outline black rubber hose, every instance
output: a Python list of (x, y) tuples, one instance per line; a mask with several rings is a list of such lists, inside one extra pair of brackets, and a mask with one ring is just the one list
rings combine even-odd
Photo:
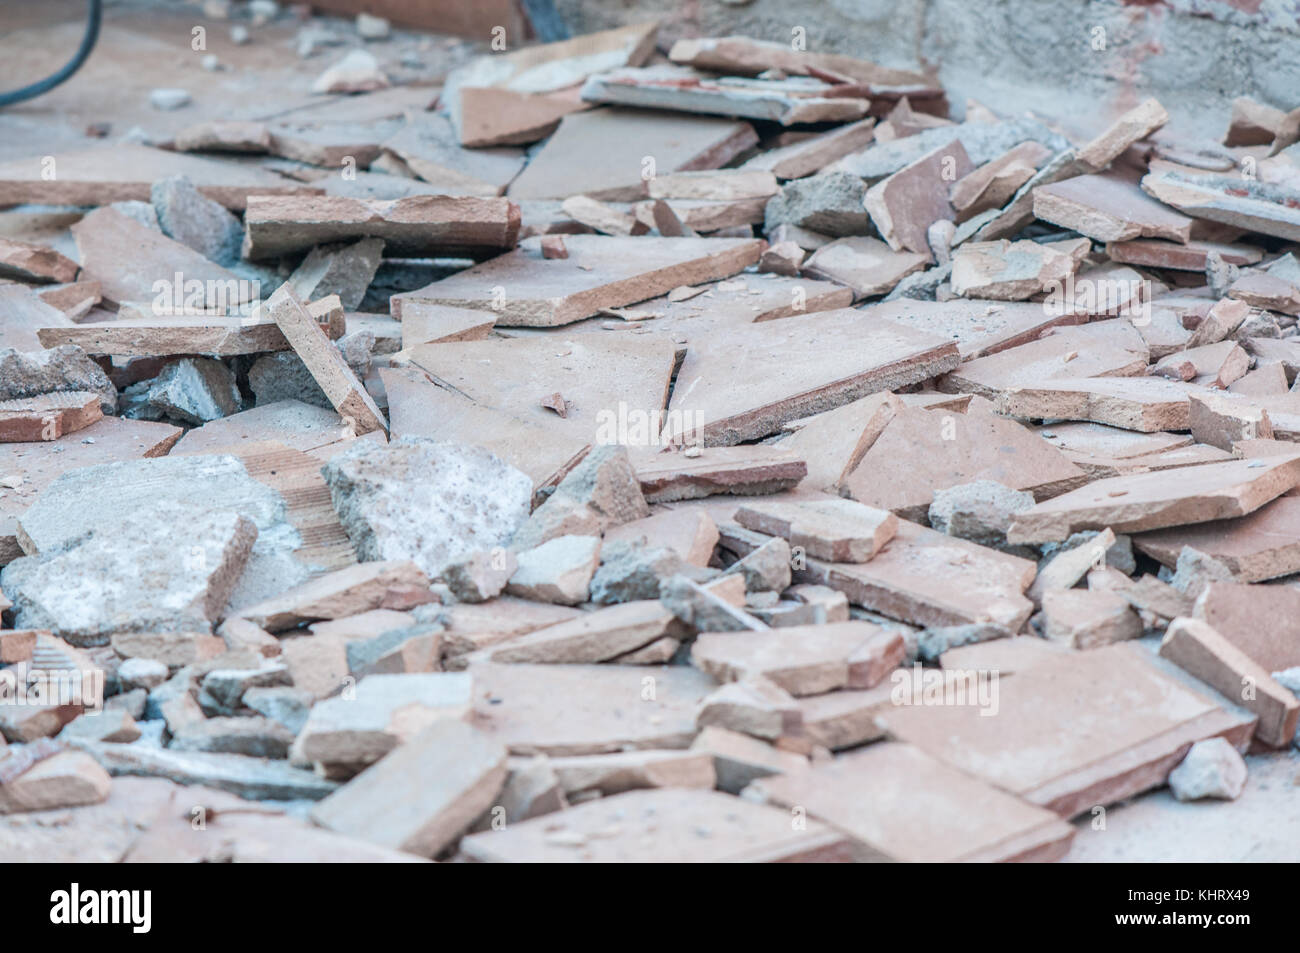
[(88, 0), (88, 21), (80, 47), (72, 59), (58, 72), (36, 83), (8, 92), (0, 92), (0, 108), (41, 95), (53, 89), (71, 77), (83, 64), (96, 44), (102, 19), (102, 0)]

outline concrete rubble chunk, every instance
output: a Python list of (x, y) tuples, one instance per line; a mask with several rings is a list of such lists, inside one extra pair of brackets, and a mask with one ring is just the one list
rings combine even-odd
[(457, 720), (441, 718), (314, 807), (311, 819), (325, 828), (374, 843), (432, 858), (451, 845), (496, 798), (506, 779), (506, 750), (501, 744), (479, 730)]
[(728, 632), (763, 631), (769, 627), (709, 589), (681, 576), (674, 576), (660, 587), (660, 602), (679, 620), (700, 632)]
[(1033, 494), (1020, 490), (1015, 490), (993, 480), (977, 480), (969, 483), (936, 490), (927, 514), (931, 527), (941, 532), (988, 546), (1005, 545), (1007, 531), (1015, 514), (1034, 506)]
[(464, 602), (479, 603), (488, 601), (501, 593), (518, 567), (518, 561), (514, 551), (500, 546), (489, 550), (477, 550), (462, 560), (448, 564), (443, 571), (442, 578), (456, 597)]
[(297, 297), (306, 302), (337, 293), (345, 310), (352, 311), (359, 307), (381, 263), (385, 244), (383, 238), (363, 238), (354, 242), (340, 245), (321, 245), (312, 249), (287, 281)]
[(1169, 775), (1169, 785), (1175, 797), (1180, 801), (1192, 801), (1207, 798), (1235, 800), (1244, 789), (1248, 774), (1246, 765), (1239, 752), (1222, 738), (1215, 738), (1194, 743), (1183, 760)]
[(761, 543), (725, 570), (728, 575), (739, 575), (744, 579), (746, 590), (750, 592), (771, 591), (779, 592), (788, 587), (791, 581), (792, 550), (788, 541), (779, 537), (768, 538), (764, 533)]
[(158, 180), (152, 185), (150, 198), (158, 217), (159, 226), (164, 234), (218, 264), (228, 266), (238, 260), (243, 231), (238, 219), (221, 204), (203, 195), (185, 175), (177, 175)]
[(363, 442), (330, 459), (321, 470), (335, 508), (362, 561), (411, 559), (432, 578), (439, 577), (447, 566), (481, 549), (505, 545), (527, 518), (533, 483), (528, 477), (481, 448), (439, 442), (422, 438), (404, 437), (386, 446)]
[(222, 362), (205, 358), (185, 358), (168, 365), (152, 383), (145, 396), (148, 403), (162, 414), (187, 423), (197, 425), (232, 415), (241, 409), (242, 401), (234, 375)]
[(89, 358), (81, 348), (71, 345), (61, 345), (42, 351), (22, 352), (7, 348), (0, 350), (0, 400), (8, 401), (57, 393), (90, 391), (99, 394), (104, 415), (116, 412), (118, 399), (117, 391), (101, 367)]
[(867, 188), (860, 177), (846, 173), (827, 172), (789, 182), (766, 204), (764, 225), (767, 232), (784, 224), (838, 237), (866, 234), (870, 219), (863, 203)]
[(77, 645), (104, 644), (114, 632), (159, 629), (205, 632), (217, 621), (247, 562), (258, 534), (254, 522), (236, 513), (207, 512), (183, 505), (157, 508), (148, 520), (122, 526), (112, 533), (93, 532), (61, 549), (52, 549), (11, 562), (0, 575), (7, 596), (14, 601), (16, 622), (22, 627), (47, 629)]
[(606, 605), (642, 600), (658, 599), (667, 580), (679, 573), (693, 573), (702, 577), (711, 572), (691, 567), (673, 550), (661, 547), (651, 549), (638, 541), (616, 542), (602, 547), (601, 564), (592, 578), (590, 588), (591, 602)]

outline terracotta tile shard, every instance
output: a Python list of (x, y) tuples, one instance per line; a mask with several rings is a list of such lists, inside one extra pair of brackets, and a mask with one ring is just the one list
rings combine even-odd
[(606, 542), (644, 539), (648, 548), (670, 548), (690, 564), (702, 567), (708, 566), (719, 537), (716, 523), (704, 509), (690, 507), (666, 511), (606, 529), (604, 536)]
[(1004, 300), (1023, 300), (1039, 293), (1063, 286), (1074, 274), (1090, 247), (1088, 239), (1077, 239), (1048, 244), (1041, 244), (1026, 240), (1018, 241), (970, 242), (962, 244), (953, 254), (952, 291), (958, 296), (990, 298)]
[(1063, 377), (1035, 387), (1013, 387), (998, 396), (997, 406), (1000, 413), (1023, 418), (1089, 421), (1144, 433), (1189, 429), (1189, 395), (1198, 390), (1190, 385), (1157, 377), (1126, 377), (1118, 376), (1077, 379)]
[(1229, 299), (1224, 299), (1213, 305), (1205, 317), (1195, 329), (1186, 346), (1190, 349), (1223, 341), (1240, 327), (1251, 312), (1247, 302)]
[(808, 463), (807, 486), (814, 489), (831, 491), (858, 466), (862, 458), (895, 415), (905, 408), (904, 401), (890, 392), (872, 395), (800, 421), (801, 426), (777, 445), (803, 455)]
[[(140, 224), (114, 208), (98, 208), (71, 227), (82, 261), (82, 275), (100, 281), (103, 297), (114, 302), (155, 302), (159, 310), (182, 310), (191, 305), (189, 285), (200, 288), (200, 306), (206, 308), (238, 305), (252, 298), (250, 283), (241, 280), (235, 273), (217, 265), (190, 248), (165, 236), (159, 231)], [(156, 284), (161, 280), (171, 288), (161, 295)]]
[(457, 144), (450, 121), (438, 114), (412, 111), (394, 135), (383, 141), (383, 149), (403, 162), (410, 171), (445, 194), (486, 197), (500, 196), (525, 166), (525, 157), (522, 150), (509, 148), (465, 149)]
[(51, 282), (70, 282), (76, 280), (79, 264), (47, 246), (0, 237), (0, 277), (40, 283)]
[(865, 689), (874, 687), (902, 662), (904, 651), (901, 635), (868, 622), (846, 622), (812, 626), (801, 626), (769, 630), (765, 632), (703, 633), (696, 638), (691, 651), (692, 664), (721, 681), (736, 681), (762, 676), (794, 696), (815, 695), (844, 688)]
[(1035, 218), (1076, 231), (1098, 241), (1115, 242), (1141, 238), (1163, 239), (1183, 243), (1190, 240), (1193, 220), (1152, 199), (1134, 182), (1113, 174), (1079, 176), (1033, 190)]
[[(1160, 654), (1258, 716), (1255, 737), (1264, 744), (1276, 747), (1288, 746), (1294, 737), (1300, 712), (1300, 701), (1272, 677), (1269, 671), (1221, 634), (1209, 623), (1200, 619), (1180, 618), (1171, 622), (1160, 645)], [(1254, 689), (1248, 692), (1242, 687), (1247, 685)]]
[[(992, 621), (1017, 632), (1033, 611), (1033, 603), (1022, 595), (1035, 576), (1035, 563), (935, 531), (906, 520), (900, 520), (895, 538), (869, 562), (858, 564), (807, 560), (806, 568), (795, 572), (796, 582), (824, 585), (843, 592), (852, 604), (913, 625), (940, 626)], [(769, 538), (731, 524), (719, 524), (724, 547), (737, 546), (747, 551)], [(735, 534), (748, 534), (745, 541), (737, 539)]]
[[(557, 129), (506, 191), (514, 199), (560, 199), (581, 193), (605, 201), (634, 201), (648, 195), (643, 170), (656, 174), (720, 168), (759, 141), (757, 135), (747, 121), (630, 109), (598, 108), (565, 116)], [(655, 157), (654, 170), (644, 169), (642, 162), (647, 155)]]
[(1023, 801), (947, 765), (912, 745), (884, 742), (812, 767), (807, 771), (760, 779), (747, 788), (746, 797), (787, 808), (798, 806), (853, 838), (862, 853), (861, 860), (905, 862), (1040, 862), (1061, 859), (1069, 849), (1075, 830), (1053, 813)]
[(383, 238), (388, 255), (464, 257), (483, 258), (514, 246), (520, 227), (519, 207), (507, 199), (441, 196), (416, 196), (388, 201), (331, 197), (310, 199), (258, 195), (251, 197), (245, 217), (245, 257), (253, 259), (275, 257), (326, 243), (369, 237)]
[(515, 414), (483, 405), (432, 382), (427, 374), (418, 368), (382, 368), (380, 373), (388, 398), (393, 436), (425, 436), (440, 440), (484, 447), (531, 478), (536, 491), (557, 484), (591, 448), (590, 439), (570, 435), (522, 412)]
[(869, 118), (851, 123), (788, 145), (764, 151), (745, 162), (740, 169), (769, 171), (781, 180), (802, 178), (817, 172), (844, 156), (866, 147), (873, 139), (875, 119)]
[(546, 235), (541, 238), (540, 244), (543, 257), (547, 259), (564, 259), (568, 257), (568, 252), (562, 236), (558, 235)]
[(56, 440), (61, 436), (83, 430), (103, 418), (100, 394), (87, 392), (62, 392), (38, 397), (0, 402), (0, 443), (21, 443)]
[(1054, 327), (1087, 323), (1087, 314), (1064, 307), (1047, 307), (1037, 302), (989, 302), (985, 300), (954, 299), (944, 302), (902, 299), (866, 305), (860, 311), (956, 341), (961, 357), (965, 360), (1003, 351), (1038, 339), (1043, 332)]
[(1194, 241), (1180, 244), (1154, 239), (1135, 239), (1127, 241), (1107, 243), (1106, 255), (1114, 261), (1144, 266), (1199, 272), (1204, 272), (1209, 254), (1216, 251), (1227, 264), (1240, 265), (1256, 263), (1263, 257), (1263, 250), (1253, 246)]
[[(101, 206), (121, 201), (149, 201), (153, 182), (176, 175), (186, 175), (204, 195), (235, 211), (244, 209), (248, 195), (319, 194), (322, 189), (291, 180), (258, 167), (125, 143), (114, 143), (111, 147), (37, 156), (0, 163), (0, 205), (6, 206), (26, 203), (83, 206)], [(53, 178), (48, 177), (48, 168), (57, 170)]]
[[(658, 444), (664, 404), (675, 360), (675, 346), (657, 337), (644, 339), (616, 335), (608, 336), (579, 336), (560, 342), (549, 336), (418, 345), (408, 351), (412, 364), (431, 375), (434, 382), (482, 406), (542, 425), (587, 444), (598, 443)], [(540, 405), (539, 396), (558, 391), (567, 403), (564, 418)]]
[(648, 502), (659, 503), (695, 499), (717, 494), (750, 495), (777, 493), (794, 487), (806, 475), (807, 465), (802, 456), (780, 446), (757, 445), (753, 446), (711, 447), (692, 457), (683, 452), (634, 454), (633, 460), (642, 491)]
[(1225, 393), (1189, 394), (1189, 425), (1194, 439), (1199, 443), (1211, 445), (1230, 452), (1238, 440), (1258, 438), (1273, 439), (1273, 429), (1267, 410), (1255, 405), (1247, 398)]
[[(910, 743), (956, 768), (1068, 819), (1099, 805), (1107, 805), (1162, 784), (1193, 742), (1220, 735), (1239, 748), (1245, 746), (1256, 720), (1240, 709), (1228, 709), (1186, 684), (1139, 647), (1122, 643), (1085, 652), (1067, 652), (1035, 662), (1030, 669), (999, 680), (997, 717), (984, 717), (980, 705), (906, 705), (887, 710), (880, 716), (891, 736)], [(980, 671), (961, 672), (973, 680)]]
[(927, 235), (930, 225), (939, 220), (952, 220), (956, 214), (949, 200), (946, 187), (970, 173), (973, 167), (960, 140), (955, 140), (930, 152), (872, 186), (865, 194), (863, 203), (879, 233), (894, 251), (904, 250), (930, 255), (931, 251)]
[(1292, 282), (1271, 274), (1258, 272), (1252, 272), (1243, 275), (1228, 288), (1228, 295), (1253, 307), (1294, 315), (1300, 314), (1300, 287)]
[(418, 344), (479, 340), (487, 338), (494, 327), (495, 315), (487, 311), (430, 304), (419, 300), (413, 300), (406, 303), (402, 311), (400, 326), (402, 349), (407, 350)]
[(506, 751), (500, 744), (465, 723), (452, 719), (440, 719), (312, 808), (312, 819), (322, 827), (381, 845), (431, 858), (453, 843), (493, 802), (506, 778)]
[[(683, 432), (701, 433), (706, 446), (734, 444), (775, 433), (784, 423), (830, 409), (875, 392), (893, 390), (937, 376), (958, 366), (957, 348), (952, 342), (848, 309), (815, 313), (796, 319), (757, 323), (737, 328), (724, 338), (692, 343), (679, 370), (669, 409), (669, 425), (664, 434), (670, 441)], [(868, 348), (850, 350), (842, 345), (847, 338), (870, 343)]]
[(720, 78), (689, 68), (665, 65), (639, 68), (623, 68), (592, 76), (583, 85), (581, 94), (584, 101), (774, 121), (783, 124), (850, 121), (864, 118), (870, 104), (866, 98), (838, 95), (843, 86), (803, 77), (778, 80)]
[(271, 136), (265, 123), (245, 120), (211, 120), (188, 126), (176, 133), (172, 143), (173, 148), (180, 152), (220, 152), (264, 154), (272, 151)]
[(737, 509), (735, 520), (745, 528), (785, 538), (792, 548), (799, 547), (812, 557), (829, 561), (860, 563), (869, 561), (894, 537), (898, 527), (898, 519), (891, 513), (848, 500), (748, 503)]
[(381, 608), (394, 608), (394, 603), (407, 601), (408, 590), (428, 589), (428, 579), (413, 562), (406, 561), (360, 563), (320, 576), (264, 602), (238, 609), (238, 616), (272, 633), (294, 628), (308, 622), (346, 617)]
[[(23, 482), (17, 489), (8, 489), (0, 499), (0, 565), (22, 555), (16, 539), (17, 519), (57, 477), (65, 472), (97, 464), (165, 455), (184, 432), (182, 428), (162, 423), (130, 420), (118, 417), (105, 417), (88, 427), (50, 443), (8, 444), (0, 445), (0, 474), (22, 474)], [(60, 448), (58, 453), (47, 452), (52, 447)]]
[(288, 349), (289, 345), (278, 325), (266, 318), (235, 318), (190, 316), (91, 323), (64, 328), (42, 328), (37, 334), (47, 349), (70, 343), (79, 347), (91, 355), (128, 355), (136, 357), (164, 357), (179, 354), (199, 354), (224, 357)]
[(1173, 171), (1149, 172), (1142, 180), (1142, 188), (1156, 199), (1190, 216), (1294, 241), (1300, 237), (1300, 210), (1294, 207), (1295, 200), (1291, 191), (1283, 187), (1236, 175), (1186, 175)]
[(646, 23), (583, 35), (566, 40), (478, 58), (448, 74), (442, 95), (461, 145), (474, 147), (535, 142), (552, 132), (563, 116), (589, 107), (577, 96), (577, 88), (590, 74), (616, 68), (642, 65), (652, 52), (659, 23)]
[[(476, 661), (470, 667), (476, 687), (475, 723), (507, 746), (512, 755), (568, 756), (651, 749), (686, 749), (696, 734), (695, 713), (700, 701), (717, 686), (712, 678), (688, 666), (665, 666), (648, 669), (641, 666), (504, 664)], [(654, 678), (654, 697), (642, 697), (645, 677)], [(566, 700), (557, 708), (555, 699)]]
[(1284, 671), (1300, 664), (1300, 645), (1296, 638), (1300, 592), (1290, 586), (1260, 586), (1223, 582), (1210, 582), (1195, 605), (1194, 616), (1207, 622), (1221, 635), (1243, 651), (1268, 672)]
[(1002, 207), (1052, 154), (1050, 149), (1038, 142), (1031, 140), (1021, 143), (997, 158), (991, 160), (960, 177), (951, 185), (949, 198), (956, 213), (955, 221), (961, 223), (983, 212)]
[(387, 430), (387, 424), (381, 411), (347, 364), (339, 350), (329, 339), (306, 308), (283, 286), (266, 302), (266, 312), (275, 322), (336, 410), (346, 419), (354, 422), (356, 432), (361, 434), (376, 430)]
[(516, 663), (595, 663), (609, 660), (642, 647), (663, 637), (681, 631), (674, 617), (655, 600), (628, 602), (581, 615), (576, 619), (555, 624), (509, 640), (494, 649), (490, 657), (493, 662)]
[(846, 836), (815, 820), (800, 830), (792, 830), (787, 811), (747, 802), (720, 792), (670, 788), (627, 792), (573, 807), (559, 815), (544, 816), (496, 830), (469, 835), (461, 841), (461, 852), (471, 860), (486, 863), (521, 863), (581, 862), (594, 863), (641, 862), (698, 863), (849, 862), (853, 851)]
[(1246, 515), (1300, 483), (1300, 454), (1281, 457), (1215, 463), (1180, 469), (1177, 481), (1160, 472), (1115, 477), (1095, 482), (1015, 515), (1007, 539), (1014, 543), (1059, 541), (1080, 530), (1110, 528), (1117, 532), (1126, 533), (1206, 522)]
[(1087, 650), (1140, 637), (1144, 630), (1138, 615), (1131, 607), (1129, 601), (1121, 593), (1092, 589), (1066, 589), (1050, 591), (1044, 594), (1042, 606), (1042, 630), (1045, 638), (1075, 649)]
[(1134, 535), (1133, 542), (1137, 549), (1173, 569), (1182, 550), (1186, 547), (1205, 553), (1227, 567), (1235, 579), (1246, 583), (1259, 582), (1300, 572), (1300, 499), (1285, 495), (1250, 514), (1239, 518), (1160, 530)]
[(1018, 423), (986, 414), (956, 414), (920, 408), (908, 408), (897, 413), (863, 456), (858, 466), (839, 482), (840, 494), (915, 521), (923, 521), (936, 491), (979, 480), (992, 480), (1014, 489), (1032, 492), (1040, 499), (1057, 495), (1085, 483), (1085, 474), (1052, 445)]
[(874, 238), (853, 236), (839, 239), (819, 248), (804, 264), (803, 269), (805, 274), (839, 283), (850, 288), (857, 300), (886, 293), (905, 277), (924, 268), (930, 259), (929, 252), (923, 253), (891, 250), (886, 243)]
[(1113, 124), (1084, 146), (1077, 150), (1077, 161), (1082, 171), (1097, 172), (1107, 167), (1133, 144), (1145, 138), (1168, 122), (1170, 116), (1156, 99), (1148, 99), (1118, 118)]
[[(602, 309), (627, 305), (661, 295), (684, 283), (692, 285), (732, 275), (757, 262), (762, 247), (758, 240), (592, 236), (566, 236), (567, 259), (549, 260), (540, 255), (540, 238), (525, 239), (518, 249), (415, 291), (391, 297), (393, 314), (400, 319), (407, 300), (493, 311), (497, 324), (505, 326), (548, 327), (566, 324), (592, 316)], [(490, 290), (499, 285), (507, 289), (505, 301), (498, 301)]]
[(566, 198), (562, 204), (562, 211), (575, 221), (597, 232), (608, 235), (626, 236), (642, 235), (649, 231), (649, 227), (631, 215), (620, 211), (600, 201), (585, 195), (579, 195)]
[(1276, 136), (1286, 115), (1283, 111), (1254, 101), (1247, 97), (1238, 97), (1233, 100), (1229, 128), (1222, 143), (1227, 146), (1271, 145)]

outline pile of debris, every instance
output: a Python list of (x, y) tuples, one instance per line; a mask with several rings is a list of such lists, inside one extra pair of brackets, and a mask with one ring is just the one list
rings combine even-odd
[(1143, 101), (1087, 141), (1037, 118), (999, 116), (971, 101), (959, 123), (932, 77), (740, 37), (680, 40), (660, 54), (653, 23), (483, 57), (451, 73), (441, 91), (394, 85), (356, 50), (318, 81), (323, 104), (274, 122), (204, 122), (163, 143), (40, 156), (0, 166), (0, 206), (22, 205), (0, 236), (0, 733), (0, 856), (118, 860), (1050, 860), (1068, 854), (1078, 817), (1168, 783), (1179, 798), (1237, 797), (1247, 779), (1241, 751), (1286, 756), (1300, 715), (1300, 262), (1300, 119), (1243, 100), (1222, 145), (1168, 139), (1161, 105)]

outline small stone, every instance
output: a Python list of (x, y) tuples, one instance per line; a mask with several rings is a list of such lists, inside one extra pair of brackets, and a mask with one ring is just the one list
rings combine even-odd
[(165, 682), (169, 676), (169, 666), (155, 660), (141, 657), (125, 659), (118, 667), (118, 676), (126, 690), (138, 688), (150, 690)]
[(238, 45), (247, 45), (250, 41), (250, 34), (247, 28), (240, 23), (231, 27), (230, 34), (230, 38), (233, 44)]
[(389, 20), (362, 12), (357, 14), (356, 25), (358, 33), (363, 39), (370, 40), (386, 39), (390, 33), (390, 27)]
[(192, 101), (190, 95), (186, 90), (177, 88), (156, 88), (150, 92), (150, 104), (156, 109), (164, 111), (171, 111), (179, 109), (187, 105)]
[(1168, 782), (1174, 796), (1181, 802), (1209, 798), (1232, 800), (1237, 798), (1243, 790), (1248, 774), (1244, 760), (1234, 747), (1221, 736), (1194, 743), (1184, 759), (1169, 775)]

